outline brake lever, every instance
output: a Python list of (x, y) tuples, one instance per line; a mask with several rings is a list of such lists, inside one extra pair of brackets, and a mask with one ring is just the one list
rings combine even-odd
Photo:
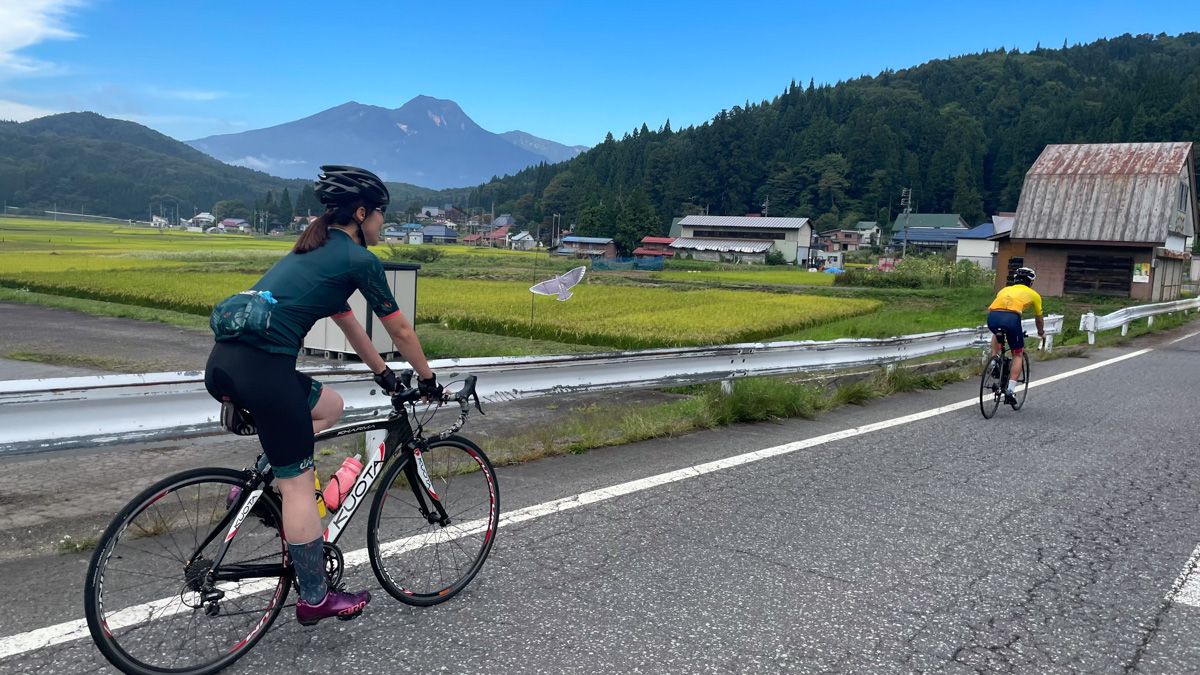
[(470, 397), (474, 399), (474, 404), (478, 412), (482, 415), (487, 415), (483, 411), (480, 404), (480, 400), (477, 392), (473, 391)]

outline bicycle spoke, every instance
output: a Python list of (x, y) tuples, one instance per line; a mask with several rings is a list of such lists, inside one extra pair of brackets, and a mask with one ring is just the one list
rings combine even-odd
[[(277, 601), (287, 588), (279, 575), (212, 584), (211, 560), (225, 543), (215, 526), (228, 510), (224, 505), (230, 490), (244, 480), (242, 473), (223, 469), (189, 471), (146, 490), (138, 508), (108, 529), (101, 550), (102, 575), (89, 571), (88, 579), (104, 578), (104, 586), (89, 584), (86, 611), (89, 625), (104, 655), (121, 668), (155, 672), (173, 669), (187, 672), (227, 663), (237, 658), (260, 637), (263, 620), (270, 622), (281, 608)], [(251, 516), (229, 543), (223, 565), (264, 565), (263, 575), (274, 566), (283, 574), (284, 548), (277, 529)], [(214, 614), (209, 614), (199, 592), (186, 589), (191, 584), (217, 592)], [(265, 500), (264, 507), (276, 521), (279, 516)], [(95, 625), (103, 619), (108, 629), (97, 633)], [(182, 550), (192, 540), (189, 553)], [(204, 550), (195, 550), (207, 540)]]

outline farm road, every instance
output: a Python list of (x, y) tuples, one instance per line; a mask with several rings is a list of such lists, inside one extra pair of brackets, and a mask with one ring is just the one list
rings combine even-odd
[[(1095, 350), (1088, 359), (1061, 359), (1037, 364), (1026, 409), (984, 421), (974, 403), (978, 383), (967, 382), (832, 411), (819, 420), (749, 425), (499, 468), (503, 512), (638, 480), (633, 492), (502, 527), (492, 556), (476, 581), (460, 596), (435, 608), (413, 610), (379, 593), (361, 620), (301, 629), (286, 612), (255, 650), (226, 673), (323, 672), (352, 665), (363, 672), (662, 673), (1200, 673), (1200, 610), (1174, 590), (1184, 580), (1200, 535), (1200, 457), (1194, 450), (1200, 430), (1192, 395), (1200, 367), (1200, 335), (1189, 326), (1120, 348)], [(0, 564), (7, 610), (0, 618), (0, 651), (18, 649), (0, 663), (5, 673), (111, 673), (86, 637), (41, 649), (28, 631), (79, 619), (85, 556), (53, 556)], [(690, 471), (669, 482), (647, 478), (722, 459), (735, 460), (718, 472)], [(348, 571), (349, 586), (379, 589), (367, 565)], [(359, 530), (348, 533), (347, 550), (363, 540)]]

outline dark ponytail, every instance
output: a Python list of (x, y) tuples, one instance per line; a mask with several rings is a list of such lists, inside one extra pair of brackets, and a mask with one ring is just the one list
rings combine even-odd
[[(315, 219), (301, 234), (293, 248), (293, 252), (299, 254), (307, 253), (324, 245), (329, 238), (329, 226), (340, 225), (346, 225), (354, 222), (354, 213), (361, 207), (372, 208), (362, 200), (354, 200), (339, 204), (328, 205), (325, 213)], [(355, 240), (362, 240), (361, 227)]]

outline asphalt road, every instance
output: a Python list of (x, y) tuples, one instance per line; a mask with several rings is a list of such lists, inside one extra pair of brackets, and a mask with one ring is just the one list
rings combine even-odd
[[(1200, 374), (1200, 335), (1171, 343), (1164, 339), (1036, 364), (1026, 409), (984, 420), (971, 402), (979, 387), (974, 381), (840, 409), (817, 420), (743, 426), (500, 468), (501, 506), (505, 514), (567, 498), (501, 530), (491, 557), (476, 581), (461, 595), (434, 609), (409, 609), (380, 592), (359, 621), (302, 628), (285, 612), (254, 651), (225, 672), (674, 673), (1200, 673), (1200, 589), (1185, 573), (1200, 540), (1200, 428), (1194, 399)], [(28, 632), (80, 619), (85, 556), (53, 556), (0, 563), (4, 610), (0, 621), (1, 673), (71, 673), (112, 672), (87, 637), (38, 648), (55, 631)], [(368, 565), (348, 572), (349, 587), (379, 589)], [(362, 547), (361, 517), (343, 548)], [(591, 492), (620, 485), (616, 496)]]

